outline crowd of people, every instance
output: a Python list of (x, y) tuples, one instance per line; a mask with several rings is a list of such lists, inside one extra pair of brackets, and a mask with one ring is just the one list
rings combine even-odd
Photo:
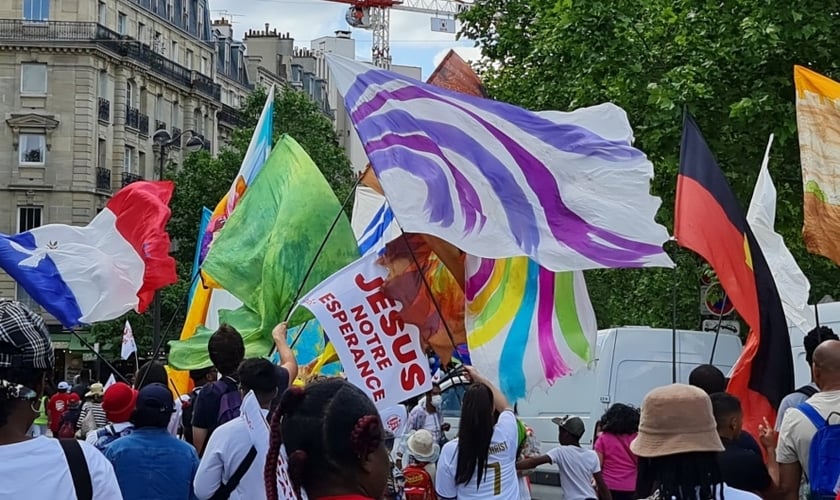
[[(725, 392), (726, 376), (710, 364), (693, 370), (688, 385), (674, 384), (654, 389), (645, 398), (640, 408), (614, 403), (594, 426), (592, 450), (580, 445), (587, 431), (579, 416), (555, 417), (558, 447), (541, 451), (539, 437), (523, 423), (501, 391), (472, 367), (463, 368), (471, 383), (464, 393), (457, 437), (447, 441), (448, 425), (442, 419), (440, 387), (436, 385), (409, 409), (405, 435), (396, 437), (384, 427), (376, 407), (364, 392), (340, 377), (320, 378), (299, 387), (291, 384), (299, 371), (282, 323), (272, 332), (280, 359), (277, 365), (263, 358), (246, 358), (241, 335), (225, 324), (214, 333), (207, 346), (213, 366), (190, 373), (196, 388), (184, 397), (173, 398), (165, 368), (157, 362), (145, 363), (129, 381), (108, 385), (59, 382), (53, 395), (44, 394), (55, 363), (50, 338), (42, 318), (17, 301), (0, 300), (0, 472), (0, 498), (107, 499), (320, 499), (339, 500), (530, 499), (529, 473), (543, 464), (556, 466), (565, 500), (673, 499), (677, 500), (834, 499), (840, 482), (840, 434), (834, 431), (840, 414), (840, 341), (828, 327), (817, 328), (805, 337), (806, 360), (811, 368), (812, 382), (785, 398), (775, 428), (765, 421), (757, 440), (743, 431), (741, 401)], [(252, 394), (268, 424), (268, 443), (255, 443), (250, 436), (253, 423), (241, 409), (244, 396)]]

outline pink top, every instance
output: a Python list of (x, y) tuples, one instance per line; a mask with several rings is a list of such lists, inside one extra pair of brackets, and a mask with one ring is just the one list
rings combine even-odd
[(630, 444), (637, 435), (617, 435), (609, 433), (603, 433), (597, 440), (594, 448), (603, 458), (602, 471), (605, 482), (608, 488), (615, 491), (635, 491), (636, 487), (637, 465), (637, 459), (630, 450)]

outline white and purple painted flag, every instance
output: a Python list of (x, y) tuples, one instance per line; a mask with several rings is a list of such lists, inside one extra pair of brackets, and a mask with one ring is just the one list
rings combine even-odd
[[(568, 113), (535, 113), (508, 104), (453, 92), (329, 53), (327, 59), (339, 92), (344, 95), (345, 105), (395, 215), (405, 231), (436, 235), (472, 255), (493, 259), (527, 256), (552, 271), (629, 267), (673, 267), (673, 263), (661, 247), (668, 238), (667, 230), (653, 220), (661, 201), (648, 193), (654, 168), (643, 152), (631, 146), (632, 130), (624, 111), (609, 103)], [(609, 129), (609, 138), (591, 131)]]

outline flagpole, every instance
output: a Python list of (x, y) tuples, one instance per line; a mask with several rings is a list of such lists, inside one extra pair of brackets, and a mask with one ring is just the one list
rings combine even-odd
[[(335, 217), (308, 267), (307, 271), (302, 279), (291, 303), (288, 311), (283, 322), (288, 322), (296, 308), (297, 303), (303, 293), (305, 285), (311, 274), (332, 233), (343, 215), (346, 207), (353, 196), (362, 179), (362, 175), (359, 175)], [(302, 328), (290, 346), (293, 347), (303, 332)], [(271, 356), (274, 352), (276, 346), (272, 345), (268, 355)]]
[(404, 231), (401, 225), (395, 215), (395, 219), (401, 231), (401, 235), (412, 258), (413, 262), (419, 273), (423, 283), (429, 295), (433, 305), (436, 311), (440, 317), (441, 321), (453, 347), (453, 350), (457, 350), (457, 345), (454, 339), (454, 336), (444, 316), (441, 308), (437, 300), (434, 295), (416, 256)]
[(109, 362), (98, 352), (94, 348), (91, 344), (86, 341), (75, 329), (68, 329), (74, 336), (78, 338), (81, 343), (90, 351), (94, 353), (100, 361), (104, 363), (112, 372), (118, 375), (121, 380), (128, 384), (128, 380)]
[(672, 346), (672, 383), (676, 384), (678, 382), (677, 373), (677, 299), (678, 281), (677, 266), (675, 265), (673, 270), (672, 297), (672, 336), (671, 340)]
[(710, 356), (709, 364), (713, 365), (714, 356), (720, 333), (720, 329), (722, 324), (723, 316), (724, 309), (726, 305), (726, 301), (728, 300), (728, 296), (725, 291), (723, 297), (720, 310), (718, 314), (718, 321), (717, 325), (714, 339)]

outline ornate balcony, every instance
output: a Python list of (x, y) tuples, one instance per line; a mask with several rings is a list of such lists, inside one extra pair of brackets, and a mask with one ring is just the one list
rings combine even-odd
[(149, 135), (149, 118), (147, 115), (140, 113), (138, 121), (138, 128), (140, 135), (148, 137)]
[(33, 23), (20, 19), (0, 19), (0, 41), (17, 45), (25, 45), (31, 42), (38, 44), (45, 42), (61, 47), (81, 45), (89, 48), (91, 41), (101, 48), (140, 64), (159, 76), (173, 83), (184, 86), (218, 101), (221, 96), (221, 86), (209, 78), (176, 63), (155, 52), (150, 46), (114, 31), (97, 23), (87, 22), (52, 21)]
[(131, 183), (143, 180), (143, 177), (137, 174), (126, 172), (122, 172), (122, 186), (124, 187)]
[(220, 123), (231, 125), (236, 127), (240, 126), (242, 121), (239, 112), (234, 108), (228, 105), (223, 104), (221, 110), (217, 113), (217, 117)]
[(111, 179), (112, 173), (109, 168), (97, 167), (96, 172), (96, 189), (110, 192), (112, 188), (111, 187)]
[(140, 114), (138, 109), (130, 106), (126, 106), (126, 114), (125, 125), (128, 127), (139, 131)]
[(110, 101), (101, 97), (98, 100), (98, 119), (103, 122), (110, 123)]

